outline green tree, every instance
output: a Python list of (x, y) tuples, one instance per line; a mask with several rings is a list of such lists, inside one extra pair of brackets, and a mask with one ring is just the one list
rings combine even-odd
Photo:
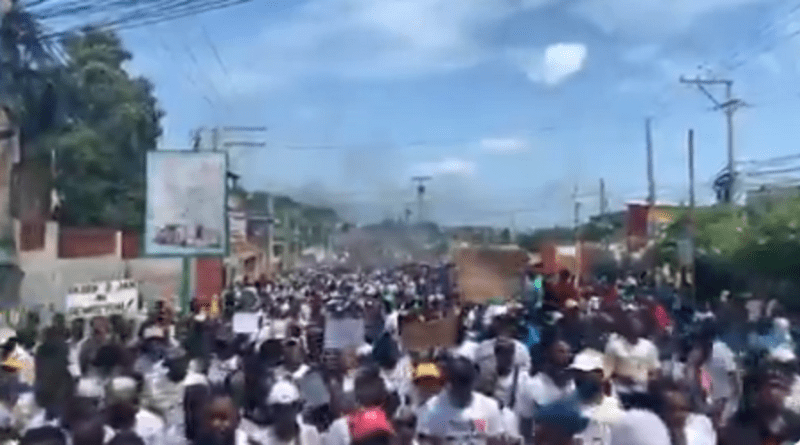
[(132, 58), (117, 35), (112, 32), (85, 28), (81, 33), (68, 37), (62, 42), (67, 59), (62, 80), (65, 104), (69, 110), (69, 123), (45, 135), (42, 145), (56, 150), (56, 186), (63, 200), (59, 218), (62, 223), (72, 225), (100, 225), (120, 227), (141, 228), (144, 216), (144, 191), (145, 187), (144, 164), (147, 151), (155, 148), (162, 131), (160, 121), (164, 114), (159, 108), (153, 93), (153, 87), (147, 79), (130, 77), (123, 65)]

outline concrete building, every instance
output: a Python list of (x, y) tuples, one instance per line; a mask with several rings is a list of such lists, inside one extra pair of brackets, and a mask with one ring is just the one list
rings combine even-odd
[[(61, 312), (64, 308), (67, 290), (75, 284), (114, 279), (129, 278), (138, 282), (142, 296), (146, 303), (177, 294), (180, 288), (182, 266), (180, 259), (140, 258), (138, 250), (138, 236), (108, 229), (62, 229), (57, 222), (49, 221), (43, 224), (43, 231), (32, 225), (14, 221), (15, 241), (20, 248), (18, 253), (19, 263), (25, 275), (20, 289), (20, 306), (30, 309), (49, 309)], [(30, 239), (41, 237), (41, 243), (32, 243)], [(193, 272), (194, 276), (205, 274), (203, 270)], [(32, 230), (41, 233), (31, 234)]]

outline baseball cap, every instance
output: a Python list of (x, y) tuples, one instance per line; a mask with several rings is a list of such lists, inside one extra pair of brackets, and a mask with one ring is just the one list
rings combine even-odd
[(442, 375), (441, 371), (437, 365), (433, 363), (421, 363), (416, 366), (413, 372), (413, 377), (415, 381), (426, 378), (441, 379)]
[(268, 397), (267, 402), (270, 405), (278, 404), (283, 405), (288, 405), (299, 401), (300, 397), (299, 391), (295, 385), (287, 381), (280, 381), (273, 385)]
[(349, 416), (348, 421), (351, 438), (356, 441), (362, 440), (376, 436), (385, 435), (394, 435), (394, 430), (389, 421), (384, 411), (379, 408), (370, 408), (365, 410), (359, 411)]
[(587, 372), (595, 371), (604, 369), (604, 355), (598, 351), (590, 349), (585, 349), (575, 356), (572, 363), (569, 368), (572, 369)]

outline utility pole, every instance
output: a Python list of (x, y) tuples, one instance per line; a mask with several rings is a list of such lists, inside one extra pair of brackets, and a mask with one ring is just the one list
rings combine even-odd
[[(603, 230), (610, 229), (611, 227), (610, 222), (606, 218), (608, 210), (608, 201), (606, 197), (605, 183), (603, 178), (600, 178), (599, 195), (600, 193), (600, 223)], [(605, 250), (608, 250), (609, 244), (608, 236), (603, 236), (603, 246)]]
[(648, 190), (648, 196), (647, 201), (649, 206), (654, 206), (656, 201), (656, 195), (654, 173), (654, 166), (651, 127), (651, 119), (647, 118), (645, 121), (646, 145), (647, 155), (647, 168)]
[(607, 211), (607, 201), (605, 191), (605, 185), (604, 180), (602, 177), (599, 181), (600, 185), (599, 187), (600, 201), (600, 215), (604, 217)]
[(688, 151), (689, 173), (689, 202), (690, 210), (693, 214), (695, 206), (695, 183), (694, 160), (694, 133), (692, 128), (688, 132)]
[(510, 240), (509, 240), (512, 245), (516, 243), (516, 236), (517, 232), (516, 225), (516, 212), (511, 212), (510, 217)]
[(580, 214), (581, 203), (578, 197), (578, 186), (576, 183), (573, 196), (574, 200), (574, 218), (575, 244), (576, 274), (575, 285), (576, 289), (580, 289), (580, 281), (582, 273), (581, 258)]
[(688, 148), (689, 192), (689, 205), (688, 232), (688, 244), (691, 254), (691, 267), (690, 272), (692, 277), (690, 290), (691, 294), (691, 301), (696, 304), (696, 277), (694, 256), (695, 234), (695, 182), (694, 159), (694, 134), (693, 129), (689, 129), (687, 144)]
[[(736, 111), (747, 105), (742, 99), (734, 98), (732, 90), (733, 80), (725, 79), (702, 79), (698, 77), (693, 79), (687, 79), (681, 75), (680, 82), (682, 83), (696, 86), (714, 105), (714, 110), (720, 110), (724, 112), (726, 118), (727, 132), (727, 165), (726, 169), (728, 176), (727, 180), (724, 184), (721, 198), (723, 202), (728, 203), (732, 202), (735, 198), (736, 186), (736, 180), (734, 142), (734, 132), (733, 117)], [(725, 99), (721, 101), (717, 99), (708, 91), (707, 86), (713, 86), (722, 84), (725, 88)]]
[(417, 195), (418, 203), (417, 201), (418, 209), (418, 222), (420, 223), (424, 222), (424, 215), (423, 211), (424, 203), (424, 195), (426, 190), (424, 183), (433, 179), (429, 176), (416, 176), (412, 177), (412, 181), (417, 184)]

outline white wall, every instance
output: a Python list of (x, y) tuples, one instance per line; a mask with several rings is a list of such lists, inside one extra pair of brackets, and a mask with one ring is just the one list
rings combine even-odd
[[(48, 222), (46, 228), (45, 248), (38, 251), (19, 252), (19, 264), (25, 274), (20, 291), (20, 302), (23, 307), (48, 307), (52, 304), (56, 311), (64, 310), (66, 291), (74, 284), (96, 281), (128, 277), (139, 282), (141, 291), (146, 302), (152, 302), (162, 297), (179, 292), (182, 266), (180, 259), (162, 259), (140, 258), (128, 260), (121, 259), (121, 234), (118, 234), (116, 254), (89, 258), (63, 259), (57, 258), (58, 246), (58, 223)], [(17, 241), (19, 241), (20, 224), (16, 220), (14, 226)]]

